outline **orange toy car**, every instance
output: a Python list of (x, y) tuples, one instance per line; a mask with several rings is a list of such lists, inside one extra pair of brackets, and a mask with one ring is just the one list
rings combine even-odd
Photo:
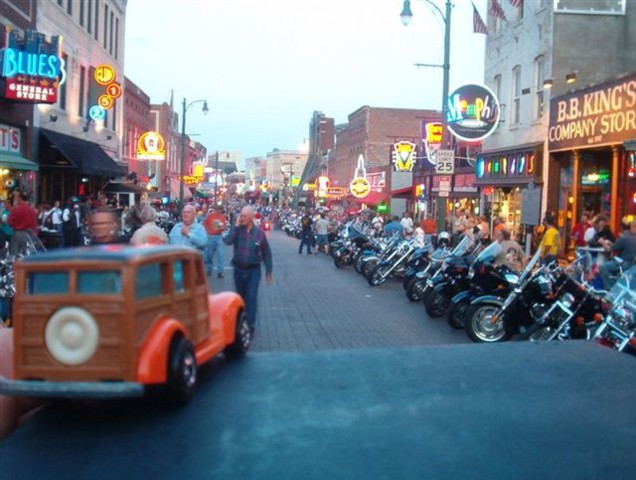
[(15, 379), (0, 378), (0, 394), (35, 397), (98, 398), (142, 396), (147, 385), (164, 385), (171, 399), (184, 403), (192, 396), (197, 380), (197, 367), (222, 352), (229, 356), (243, 356), (251, 344), (251, 333), (241, 297), (233, 292), (210, 294), (200, 253), (195, 250), (177, 246), (128, 247), (112, 245), (52, 251), (25, 258), (15, 264), (16, 292), (14, 303), (14, 333)]

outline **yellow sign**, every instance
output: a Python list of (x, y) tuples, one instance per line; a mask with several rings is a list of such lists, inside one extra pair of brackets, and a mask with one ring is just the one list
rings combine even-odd
[(320, 176), (315, 182), (316, 196), (322, 198), (326, 197), (328, 186), (329, 188), (330, 181), (328, 177), (324, 176)]
[(395, 171), (400, 172), (411, 172), (416, 161), (416, 144), (408, 141), (400, 141), (393, 145), (392, 159)]
[(328, 187), (326, 195), (326, 198), (335, 199), (340, 199), (346, 197), (346, 189), (343, 187)]
[(116, 71), (111, 65), (102, 64), (95, 68), (94, 77), (95, 81), (100, 85), (108, 85), (114, 81), (116, 76)]
[(362, 177), (356, 177), (350, 184), (350, 192), (357, 198), (365, 198), (369, 193), (371, 188), (369, 182), (366, 178)]
[(98, 99), (98, 105), (105, 109), (106, 110), (110, 109), (113, 105), (114, 104), (114, 100), (110, 95), (104, 94), (106, 95), (101, 95)]
[(195, 185), (200, 183), (204, 180), (202, 176), (196, 176), (192, 175), (190, 176), (184, 176), (182, 180), (184, 184), (189, 185)]
[(149, 131), (142, 134), (139, 138), (137, 148), (137, 160), (165, 160), (165, 141), (159, 133), (153, 131)]

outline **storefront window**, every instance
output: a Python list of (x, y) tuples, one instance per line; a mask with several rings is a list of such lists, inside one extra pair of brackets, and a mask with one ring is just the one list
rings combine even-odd
[(628, 216), (627, 220), (632, 221), (636, 216), (636, 151), (627, 151), (625, 157), (626, 169), (626, 175), (621, 175), (619, 186), (619, 193), (621, 200), (619, 204), (619, 218), (623, 219)]

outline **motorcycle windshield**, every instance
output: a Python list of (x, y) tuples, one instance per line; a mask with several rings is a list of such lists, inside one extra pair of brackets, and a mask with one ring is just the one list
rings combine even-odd
[(453, 250), (451, 254), (452, 257), (458, 257), (462, 256), (466, 253), (473, 243), (473, 239), (466, 236), (465, 235), (458, 244)]
[(607, 299), (612, 302), (616, 301), (620, 298), (628, 300), (636, 305), (636, 265), (625, 271), (617, 282), (613, 286), (607, 295)]
[(541, 249), (538, 249), (534, 255), (530, 260), (522, 272), (519, 278), (519, 283), (521, 284), (532, 271), (539, 261), (541, 257), (540, 258)]
[(502, 250), (501, 246), (499, 242), (493, 242), (487, 247), (481, 251), (474, 261), (474, 263), (494, 263), (495, 258), (500, 254)]

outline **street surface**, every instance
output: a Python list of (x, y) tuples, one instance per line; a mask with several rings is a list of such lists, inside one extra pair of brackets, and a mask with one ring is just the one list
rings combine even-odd
[[(372, 287), (350, 267), (337, 271), (328, 257), (297, 254), (298, 241), (275, 232), (270, 235), (274, 256), (274, 284), (262, 286), (255, 346), (246, 359), (233, 362), (220, 358), (201, 369), (198, 392), (190, 405), (180, 409), (168, 408), (155, 398), (131, 401), (51, 403), (22, 422), (20, 428), (0, 443), (0, 479), (61, 478), (184, 478), (289, 479), (558, 478), (562, 479), (633, 478), (633, 455), (636, 450), (635, 358), (589, 342), (574, 341), (546, 344), (515, 342), (493, 345), (470, 344), (463, 331), (452, 331), (443, 320), (426, 319), (423, 305), (409, 303), (399, 282)], [(215, 291), (232, 287), (231, 269), (224, 279), (212, 279)]]
[[(287, 236), (280, 231), (268, 232), (274, 260), (274, 282), (270, 285), (266, 285), (263, 277), (259, 293), (258, 322), (253, 351), (303, 351), (350, 348), (411, 346), (470, 342), (465, 333), (451, 329), (444, 318), (430, 319), (426, 314), (423, 303), (413, 303), (408, 300), (400, 282), (391, 279), (381, 286), (373, 287), (350, 266), (337, 270), (332, 259), (324, 254), (315, 255), (297, 254), (299, 240)], [(231, 267), (227, 267), (225, 279), (212, 278), (212, 291), (233, 290)], [(231, 258), (231, 250), (228, 246), (225, 252), (226, 264)]]

